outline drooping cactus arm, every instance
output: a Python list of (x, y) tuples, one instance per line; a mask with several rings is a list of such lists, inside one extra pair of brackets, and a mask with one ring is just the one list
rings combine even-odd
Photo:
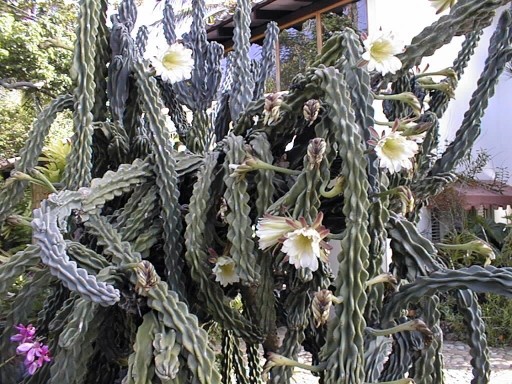
[(510, 2), (510, 0), (463, 0), (458, 2), (453, 7), (449, 15), (442, 16), (431, 25), (427, 27), (415, 37), (406, 48), (405, 52), (397, 56), (402, 62), (402, 71), (406, 71), (419, 64), (422, 58), (433, 55), (438, 49), (451, 41), (454, 36), (468, 33), (477, 29), (481, 29), (487, 26), (491, 23), (494, 12), (497, 8)]
[[(44, 145), (44, 141), (48, 135), (51, 126), (56, 118), (58, 113), (73, 106), (72, 96), (67, 95), (59, 97), (51, 102), (47, 107), (40, 112), (35, 121), (28, 139), (24, 147), (20, 152), (20, 160), (16, 163), (15, 170), (26, 173), (30, 169), (36, 166)], [(3, 222), (15, 206), (20, 202), (23, 197), (23, 192), (27, 186), (27, 181), (15, 181), (4, 186), (0, 191), (0, 222)]]
[[(388, 232), (391, 239), (391, 247), (393, 251), (393, 263), (397, 265), (397, 273), (400, 278), (407, 278), (407, 280), (412, 281), (418, 277), (428, 275), (433, 272), (444, 268), (436, 259), (437, 251), (431, 242), (419, 233), (415, 225), (394, 213), (391, 213), (388, 225)], [(403, 271), (406, 275), (401, 275)]]
[(504, 69), (506, 63), (512, 59), (512, 48), (510, 48), (512, 41), (512, 14), (510, 10), (505, 10), (502, 14), (499, 20), (498, 26), (491, 39), (489, 50), (489, 55), (485, 62), (485, 66), (477, 83), (477, 88), (474, 92), (470, 101), (468, 110), (465, 114), (461, 126), (456, 133), (455, 139), (447, 148), (440, 159), (435, 163), (430, 174), (436, 175), (440, 173), (451, 172), (461, 159), (465, 157), (480, 133), (481, 119), (488, 105), (489, 100), (494, 94), (496, 85), (499, 78)]
[(189, 205), (189, 212), (185, 218), (187, 225), (185, 233), (185, 244), (186, 248), (185, 257), (191, 271), (191, 277), (200, 285), (199, 294), (203, 301), (207, 311), (212, 315), (215, 320), (222, 324), (225, 329), (233, 331), (236, 336), (241, 337), (248, 341), (258, 341), (261, 336), (257, 326), (253, 325), (236, 311), (229, 307), (227, 300), (219, 284), (215, 283), (211, 278), (212, 271), (207, 265), (208, 256), (206, 252), (208, 245), (205, 238), (205, 229), (209, 211), (212, 207), (213, 202), (210, 193), (210, 188), (214, 178), (218, 154), (213, 154), (206, 157), (204, 165), (200, 168)]
[(155, 80), (149, 76), (142, 62), (136, 62), (134, 66), (143, 104), (149, 121), (156, 169), (156, 182), (159, 188), (164, 224), (164, 237), (165, 243), (164, 248), (168, 282), (171, 288), (177, 292), (181, 298), (185, 297), (185, 288), (182, 276), (183, 262), (181, 255), (182, 247), (180, 239), (182, 226), (181, 219), (181, 208), (178, 200), (180, 195), (176, 169), (176, 161), (174, 157), (175, 152), (172, 145), (173, 144), (166, 126), (166, 122), (161, 112), (163, 105), (159, 96), (159, 91)]
[(165, 283), (159, 282), (156, 286), (152, 288), (147, 292), (148, 298), (148, 304), (154, 311), (158, 312), (159, 320), (168, 327), (177, 331), (179, 336), (178, 340), (184, 350), (188, 365), (198, 383), (205, 384), (221, 384), (220, 376), (215, 363), (215, 354), (209, 346), (207, 334), (199, 325), (196, 317), (188, 312), (187, 306), (184, 303), (179, 301), (177, 296), (173, 291), (169, 291)]
[(408, 303), (416, 302), (422, 297), (433, 294), (440, 291), (445, 291), (453, 289), (470, 289), (475, 292), (479, 293), (484, 292), (490, 292), (508, 297), (512, 297), (512, 268), (498, 268), (490, 266), (485, 267), (475, 266), (454, 270), (441, 270), (434, 272), (427, 276), (418, 277), (414, 282), (407, 284), (401, 288), (401, 290), (392, 297), (385, 307), (386, 314), (383, 318), (387, 319), (401, 309)]

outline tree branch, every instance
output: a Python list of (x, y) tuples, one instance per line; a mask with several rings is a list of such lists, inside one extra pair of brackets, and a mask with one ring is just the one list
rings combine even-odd
[(19, 89), (26, 90), (31, 89), (39, 91), (53, 98), (57, 97), (53, 93), (48, 90), (43, 88), (45, 82), (37, 82), (37, 83), (25, 81), (9, 82), (4, 79), (0, 79), (0, 86), (9, 89)]
[(50, 47), (66, 49), (65, 50), (73, 51), (74, 49), (72, 46), (68, 45), (60, 40), (48, 38), (39, 44), (40, 49), (46, 49)]

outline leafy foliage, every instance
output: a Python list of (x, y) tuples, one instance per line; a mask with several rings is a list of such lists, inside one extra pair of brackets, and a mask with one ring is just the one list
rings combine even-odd
[(72, 49), (77, 10), (76, 3), (59, 0), (47, 0), (34, 2), (29, 0), (8, 0), (0, 2), (0, 153), (0, 158), (15, 157), (25, 142), (34, 118), (44, 104), (52, 98), (69, 90), (71, 83), (69, 72), (72, 52), (62, 46)]

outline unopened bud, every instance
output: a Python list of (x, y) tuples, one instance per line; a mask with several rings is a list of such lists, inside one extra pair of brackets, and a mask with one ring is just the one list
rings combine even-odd
[(321, 163), (326, 150), (326, 143), (324, 139), (320, 138), (315, 138), (310, 141), (307, 149), (307, 153), (309, 164), (310, 169), (313, 169), (314, 167), (318, 167)]
[(308, 121), (308, 125), (311, 125), (317, 118), (319, 113), (320, 107), (320, 103), (318, 100), (314, 99), (309, 99), (311, 100), (306, 101), (303, 107), (303, 114), (306, 121)]
[(135, 269), (137, 280), (135, 287), (135, 291), (142, 296), (146, 296), (148, 291), (152, 288), (157, 285), (160, 280), (159, 276), (158, 276), (154, 267), (148, 260), (143, 260), (138, 263)]
[(264, 110), (263, 112), (264, 118), (263, 122), (265, 125), (269, 125), (275, 122), (279, 119), (280, 108), (282, 101), (281, 95), (277, 93), (273, 93), (266, 96), (264, 106)]
[(331, 291), (326, 289), (324, 289), (315, 293), (312, 303), (312, 309), (313, 315), (315, 322), (315, 327), (319, 327), (327, 323), (332, 305), (333, 299), (333, 295)]

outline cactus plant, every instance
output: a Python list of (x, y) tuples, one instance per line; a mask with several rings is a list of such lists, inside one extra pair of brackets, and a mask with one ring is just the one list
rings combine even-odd
[[(76, 85), (74, 94), (58, 97), (39, 115), (17, 167), (0, 194), (0, 220), (7, 220), (29, 181), (51, 185), (55, 190), (32, 214), (33, 243), (0, 266), (0, 292), (4, 295), (21, 276), (23, 282), (0, 326), (0, 383), (29, 383), (290, 383), (295, 365), (309, 369), (325, 383), (442, 383), (442, 333), (439, 325), (438, 292), (453, 291), (467, 324), (475, 383), (489, 383), (489, 361), (482, 317), (474, 292), (493, 292), (512, 297), (512, 269), (489, 266), (454, 270), (443, 264), (433, 243), (419, 233), (414, 222), (419, 207), (453, 180), (452, 172), (479, 135), (482, 116), (505, 64), (511, 59), (512, 10), (504, 10), (490, 44), (488, 58), (465, 118), (453, 142), (437, 160), (432, 155), (438, 142), (438, 123), (450, 99), (440, 89), (418, 91), (423, 83), (411, 68), (459, 34), (466, 38), (447, 83), (454, 88), (479, 39), (481, 29), (489, 24), (495, 11), (510, 0), (459, 0), (451, 12), (420, 33), (397, 58), (402, 67), (384, 74), (369, 72), (363, 61), (373, 60), (357, 34), (348, 28), (334, 34), (307, 71), (297, 76), (293, 88), (283, 95), (263, 95), (263, 84), (272, 67), (277, 28), (271, 23), (268, 29), (262, 63), (252, 63), (248, 57), (250, 1), (239, 0), (235, 14), (234, 53), (221, 83), (221, 46), (206, 41), (203, 0), (193, 0), (193, 24), (181, 42), (192, 52), (194, 68), (189, 79), (172, 84), (156, 74), (144, 54), (149, 32), (144, 26), (131, 37), (137, 14), (134, 0), (123, 0), (109, 30), (104, 1), (82, 0), (72, 72)], [(64, 109), (73, 109), (75, 133), (62, 184), (53, 185), (34, 169), (55, 114)], [(38, 335), (49, 347), (52, 362), (36, 362), (29, 375), (22, 373), (11, 338), (15, 325), (37, 320)], [(374, 98), (389, 98), (384, 104), (392, 131), (382, 135), (374, 128)], [(174, 29), (174, 13), (168, 1), (163, 14), (163, 33), (169, 45), (180, 44)], [(218, 353), (202, 326), (213, 319), (223, 332)], [(427, 129), (423, 145), (411, 144), (408, 129)], [(340, 244), (335, 275), (327, 256), (336, 240)], [(395, 158), (388, 145), (408, 145), (409, 156)], [(301, 347), (312, 353), (312, 366), (296, 362)], [(389, 274), (384, 273), (386, 242), (389, 238), (392, 255)], [(423, 107), (415, 100), (429, 92), (431, 105)], [(194, 113), (191, 125), (184, 119), (183, 104)], [(173, 129), (187, 150), (177, 152)], [(243, 310), (235, 310), (230, 304), (238, 296)], [(394, 95), (385, 94), (381, 88), (390, 82)], [(208, 112), (216, 96), (219, 102), (213, 114)], [(285, 327), (284, 340), (278, 338), (279, 327)], [(382, 155), (393, 168), (383, 167)], [(284, 147), (296, 137), (291, 150)]]

